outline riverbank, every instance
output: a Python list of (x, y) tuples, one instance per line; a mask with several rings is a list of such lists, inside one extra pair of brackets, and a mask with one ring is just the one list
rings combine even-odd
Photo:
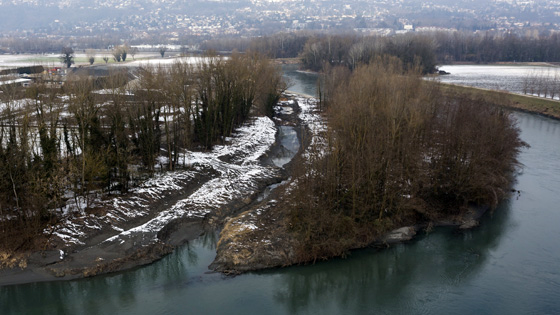
[(452, 93), (463, 93), (473, 98), (480, 97), (488, 98), (492, 102), (497, 105), (502, 107), (540, 115), (555, 119), (560, 119), (560, 101), (533, 96), (528, 95), (524, 95), (502, 91), (465, 86), (445, 83), (440, 82), (444, 91)]
[[(297, 241), (290, 229), (287, 214), (286, 204), (291, 190), (297, 189), (297, 182), (291, 177), (278, 185), (264, 198), (242, 213), (228, 221), (220, 234), (216, 249), (216, 257), (209, 268), (213, 270), (227, 274), (237, 274), (248, 271), (293, 265), (299, 263), (296, 256)], [(297, 114), (296, 128), (300, 130), (299, 138), (302, 144), (299, 152), (287, 166), (288, 173), (293, 173), (293, 167), (306, 162), (306, 155), (310, 148), (316, 149), (323, 145), (322, 138), (323, 134), (326, 130), (326, 125), (317, 108), (317, 100), (309, 95), (292, 93), (288, 95), (291, 101), (280, 104), (279, 112), (292, 111)]]
[[(217, 256), (211, 266), (213, 270), (233, 274), (253, 270), (307, 263), (296, 256), (297, 241), (291, 233), (285, 207), (286, 197), (298, 184), (287, 179), (292, 167), (305, 162), (306, 150), (301, 150), (294, 160), (286, 165), (286, 171), (281, 171), (270, 164), (270, 157), (282, 151), (278, 142), (276, 131), (272, 132), (272, 122), (260, 117), (252, 126), (245, 126), (231, 141), (230, 145), (215, 149), (211, 155), (193, 153), (188, 157), (191, 169), (161, 176), (144, 184), (134, 196), (112, 198), (108, 204), (115, 205), (112, 211), (73, 217), (58, 233), (59, 243), (50, 250), (30, 254), (27, 258), (27, 267), (0, 270), (0, 285), (43, 281), (75, 279), (128, 269), (153, 262), (168, 254), (177, 246), (194, 239), (206, 230), (224, 225), (217, 248)], [(292, 125), (304, 149), (320, 150), (326, 126), (317, 108), (317, 100), (307, 95), (288, 94), (289, 100), (282, 101), (277, 108), (276, 125)], [(419, 232), (436, 226), (475, 227), (486, 209), (479, 208), (448, 218), (427, 222), (413, 222), (393, 229), (372, 242), (353, 244), (349, 249), (372, 246), (383, 247), (413, 239)], [(245, 186), (247, 178), (239, 179), (244, 174), (252, 174), (251, 185)], [(263, 191), (267, 186), (272, 190), (263, 197)], [(98, 216), (110, 217), (108, 221), (100, 221)], [(126, 203), (129, 215), (124, 215), (123, 207)]]
[(556, 66), (560, 65), (560, 63), (556, 62), (490, 62), (486, 63), (467, 61), (456, 61), (452, 62), (446, 62), (445, 65), (499, 65), (522, 66), (541, 66), (545, 67)]
[[(298, 190), (297, 178), (277, 189), (278, 194), (269, 201), (258, 206), (229, 221), (223, 231), (217, 246), (217, 256), (210, 268), (219, 271), (233, 274), (254, 270), (309, 263), (310, 255), (306, 255), (301, 249), (326, 249), (318, 255), (320, 259), (343, 255), (354, 249), (374, 246), (382, 247), (411, 240), (422, 231), (429, 232), (432, 228), (442, 226), (469, 229), (477, 226), (480, 218), (490, 207), (472, 207), (466, 208), (466, 204), (455, 204), (450, 207), (441, 207), (441, 212), (431, 210), (438, 207), (436, 199), (423, 203), (421, 199), (415, 199), (409, 205), (411, 210), (401, 216), (377, 221), (362, 230), (348, 228), (349, 233), (338, 233), (329, 238), (325, 236), (317, 242), (309, 242), (315, 232), (321, 228), (303, 230), (308, 233), (298, 238), (297, 233), (291, 224), (294, 220), (290, 217), (290, 202), (295, 203), (289, 198), (290, 193)], [(446, 94), (450, 94), (450, 104), (459, 103), (467, 108), (472, 102), (482, 106), (475, 113), (485, 113), (480, 117), (503, 117), (500, 113), (493, 105), (506, 104), (495, 91), (489, 91), (499, 102), (484, 96), (485, 101), (471, 102), (480, 96), (477, 90), (472, 90), (472, 94), (455, 99), (452, 93), (459, 92), (444, 86), (438, 86), (445, 91), (443, 96), (438, 90), (438, 95), (446, 98)], [(479, 178), (483, 178), (482, 185), (496, 185), (493, 191), (495, 199), (488, 198), (484, 203), (496, 205), (502, 198), (507, 198), (510, 182), (505, 180), (505, 176), (500, 178), (501, 182), (483, 174)], [(302, 114), (319, 116), (314, 103), (307, 106), (302, 106)], [(487, 142), (478, 144), (481, 149), (473, 155), (478, 156), (485, 154), (485, 148), (492, 147)], [(319, 215), (306, 216), (306, 223), (318, 221), (325, 222)], [(338, 242), (337, 253), (328, 252), (330, 244)], [(295, 163), (299, 165), (306, 165), (306, 152)], [(477, 133), (472, 139), (485, 139), (485, 135), (498, 133)], [(325, 152), (319, 145), (307, 148), (313, 152)], [(308, 105), (310, 101), (296, 96), (298, 103)], [(517, 128), (512, 124), (510, 130), (516, 139)], [(301, 201), (312, 197), (312, 193), (299, 197)], [(319, 203), (323, 209), (331, 206)], [(304, 212), (313, 206), (309, 207), (296, 211)], [(497, 156), (503, 160), (506, 154)], [(318, 139), (325, 138), (321, 135), (316, 135)], [(323, 226), (331, 227), (327, 221)], [(490, 108), (491, 112), (483, 111)], [(301, 217), (294, 218), (301, 221)], [(342, 216), (341, 221), (347, 218)], [(337, 219), (334, 215), (332, 221)], [(294, 226), (299, 222), (295, 221)]]
[[(266, 199), (254, 204), (244, 212), (229, 220), (222, 231), (216, 249), (216, 258), (209, 267), (213, 270), (227, 274), (238, 274), (250, 271), (312, 263), (299, 256), (297, 249), (302, 246), (292, 230), (289, 215), (289, 205), (292, 201), (290, 196), (293, 191), (297, 189), (297, 179), (291, 178), (282, 182), (269, 195)], [(365, 242), (357, 237), (349, 243), (347, 251), (369, 247), (384, 248), (412, 240), (424, 231), (428, 232), (437, 227), (454, 227), (460, 229), (470, 229), (478, 226), (480, 220), (490, 207), (469, 207), (466, 211), (427, 220), (409, 220), (379, 233), (379, 237)], [(297, 104), (300, 111), (298, 115), (301, 125), (309, 127), (303, 134), (307, 139), (303, 146), (304, 151), (297, 155), (291, 163), (291, 167), (308, 163), (309, 151), (323, 150), (326, 126), (317, 107), (317, 100), (306, 95), (295, 94), (291, 96)]]
[[(471, 86), (451, 84), (452, 83), (439, 82), (442, 86), (444, 91), (464, 93), (472, 97), (483, 97), (488, 98), (494, 103), (505, 108), (536, 114), (555, 119), (560, 119), (560, 100), (556, 100), (539, 97), (508, 92), (507, 91), (481, 88), (471, 87)], [(546, 62), (528, 62), (524, 63), (514, 62), (494, 62), (485, 65), (515, 66), (557, 67), (559, 63)], [(473, 62), (456, 62), (448, 64), (452, 65), (480, 65)], [(318, 74), (317, 72), (302, 70), (298, 70), (298, 72), (314, 74)], [(298, 64), (297, 60), (293, 60), (293, 64)]]
[[(126, 195), (108, 196), (95, 201), (93, 209), (70, 211), (63, 222), (44, 231), (51, 236), (46, 250), (21, 254), (18, 262), (12, 263), (12, 268), (0, 268), (0, 285), (81, 278), (123, 270), (151, 263), (165, 256), (177, 247), (198, 237), (206, 230), (214, 229), (256, 200), (265, 188), (286, 178), (286, 173), (272, 161), (277, 155), (281, 156), (277, 139), (277, 124), (267, 117), (257, 117), (241, 128), (229, 139), (226, 145), (215, 146), (211, 152), (187, 152), (184, 157), (185, 167), (177, 171), (162, 173), (143, 183)], [(8, 262), (12, 257), (4, 257)]]

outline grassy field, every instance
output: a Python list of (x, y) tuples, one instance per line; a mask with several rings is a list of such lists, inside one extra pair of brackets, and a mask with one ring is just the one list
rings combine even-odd
[(464, 93), (473, 97), (482, 96), (489, 99), (497, 105), (512, 109), (534, 113), (557, 119), (560, 119), (560, 101), (553, 100), (524, 95), (517, 94), (500, 91), (490, 90), (442, 83), (443, 91)]

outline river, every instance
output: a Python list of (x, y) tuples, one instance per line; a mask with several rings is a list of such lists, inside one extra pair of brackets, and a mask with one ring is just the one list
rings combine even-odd
[[(381, 250), (368, 249), (353, 252), (347, 259), (336, 259), (311, 266), (300, 266), (249, 273), (234, 278), (208, 272), (207, 267), (214, 259), (216, 235), (208, 234), (181, 248), (158, 262), (121, 273), (80, 280), (38, 283), (0, 287), (0, 314), (375, 314), (557, 314), (560, 310), (560, 156), (560, 122), (526, 113), (515, 113), (521, 132), (522, 139), (531, 145), (520, 154), (519, 158), (524, 167), (518, 174), (514, 189), (519, 190), (493, 212), (486, 215), (478, 228), (463, 232), (445, 228), (439, 228), (408, 243)], [(294, 84), (290, 90), (314, 95), (315, 76), (298, 72), (287, 66), (286, 73)]]

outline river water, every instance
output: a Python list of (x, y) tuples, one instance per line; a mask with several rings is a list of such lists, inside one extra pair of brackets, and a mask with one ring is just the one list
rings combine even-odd
[[(208, 234), (180, 249), (156, 263), (125, 272), (82, 280), (40, 283), (0, 287), (0, 314), (281, 314), (558, 314), (560, 310), (560, 149), (560, 122), (525, 113), (515, 113), (524, 140), (531, 145), (519, 157), (524, 166), (518, 175), (514, 194), (494, 211), (483, 218), (480, 227), (464, 232), (443, 228), (422, 235), (409, 243), (382, 250), (367, 249), (353, 252), (348, 259), (336, 259), (311, 266), (301, 266), (250, 273), (235, 277), (228, 277), (208, 272), (207, 267), (214, 259), (216, 235)], [(314, 76), (297, 72), (288, 66), (286, 73), (294, 83), (291, 90), (314, 95)]]

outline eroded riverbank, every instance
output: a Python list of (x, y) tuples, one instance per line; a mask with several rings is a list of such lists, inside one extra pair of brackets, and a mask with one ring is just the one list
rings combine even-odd
[(271, 158), (282, 153), (281, 145), (277, 140), (277, 127), (270, 118), (258, 117), (240, 129), (225, 145), (217, 146), (210, 152), (189, 152), (185, 154), (186, 167), (182, 170), (160, 174), (145, 182), (125, 196), (109, 196), (104, 200), (98, 200), (93, 211), (71, 211), (63, 223), (44, 233), (51, 233), (50, 249), (25, 255), (24, 269), (17, 267), (0, 270), (0, 285), (42, 281), (74, 279), (123, 270), (150, 263), (171, 252), (174, 248), (198, 237), (206, 230), (221, 226), (225, 220), (253, 202), (265, 188), (286, 178), (286, 173), (272, 162)]
[[(326, 125), (317, 108), (317, 100), (306, 95), (288, 94), (287, 99), (277, 106), (275, 122), (261, 117), (239, 130), (227, 146), (220, 146), (208, 153), (189, 153), (186, 157), (190, 169), (160, 175), (139, 186), (133, 195), (113, 198), (107, 201), (103, 212), (84, 215), (76, 214), (66, 222), (66, 226), (57, 228), (56, 235), (59, 240), (52, 250), (32, 253), (27, 260), (27, 269), (12, 268), (0, 271), (0, 285), (88, 277), (127, 269), (151, 263), (170, 253), (178, 246), (195, 239), (205, 232), (224, 226), (217, 247), (217, 256), (209, 268), (228, 274), (305, 263), (296, 254), (297, 242), (290, 230), (284, 198), (298, 185), (289, 176), (294, 165), (306, 163), (307, 150), (321, 150)], [(437, 226), (475, 227), (483, 211), (472, 211), (463, 215), (435, 222), (417, 222), (410, 226), (396, 228), (370, 244), (355, 243), (349, 250), (366, 246), (384, 247), (412, 239), (419, 231)], [(287, 134), (283, 140), (279, 130)]]
[[(289, 212), (290, 194), (298, 187), (297, 179), (291, 178), (281, 183), (265, 198), (254, 203), (245, 211), (229, 220), (222, 231), (216, 248), (217, 254), (215, 259), (210, 266), (210, 269), (228, 274), (237, 274), (250, 271), (310, 263), (298, 255), (297, 250), (302, 246), (290, 226)], [(469, 229), (477, 227), (481, 218), (490, 207), (471, 207), (466, 211), (460, 212), (454, 215), (448, 215), (436, 219), (411, 222), (403, 226), (394, 227), (373, 241), (363, 242), (357, 238), (351, 242), (348, 251), (366, 247), (384, 248), (414, 239), (419, 234), (423, 231), (430, 231), (436, 227), (453, 227), (461, 229)], [(302, 133), (306, 138), (301, 154), (296, 156), (289, 166), (307, 164), (310, 150), (317, 151), (324, 150), (326, 126), (318, 108), (317, 100), (312, 97), (294, 94), (290, 96), (300, 108), (298, 115), (301, 125), (306, 127), (306, 132)]]

